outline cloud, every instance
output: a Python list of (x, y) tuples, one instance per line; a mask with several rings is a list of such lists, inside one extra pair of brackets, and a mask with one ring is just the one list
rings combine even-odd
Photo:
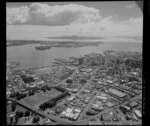
[[(53, 36), (59, 36), (76, 35), (104, 37), (108, 37), (129, 36), (142, 36), (143, 28), (143, 16), (135, 18), (131, 18), (124, 20), (116, 20), (115, 16), (109, 15), (111, 16), (103, 17), (101, 15), (100, 10), (99, 10), (95, 8), (83, 6), (84, 5), (75, 4), (59, 5), (51, 6), (47, 4), (36, 3), (32, 3), (30, 6), (17, 7), (11, 8), (7, 7), (7, 36), (11, 38), (18, 37), (27, 39), (32, 38), (36, 39), (45, 38)], [(13, 24), (18, 24), (16, 25)]]
[[(88, 36), (105, 37), (112, 41), (111, 37), (123, 37), (119, 39), (118, 40), (118, 41), (124, 39), (132, 38), (132, 36), (137, 37), (137, 36), (142, 38), (143, 30), (143, 17), (135, 18), (130, 18), (124, 21), (118, 21), (116, 22), (112, 16), (108, 16), (108, 17), (101, 19), (100, 22), (93, 23), (91, 22), (83, 24), (77, 23), (73, 23), (69, 25), (65, 26), (49, 26), (29, 25), (7, 25), (7, 38), (14, 39), (19, 39), (38, 40), (50, 40), (46, 38), (48, 37), (61, 36), (70, 36), (75, 35), (84, 36)], [(116, 40), (115, 38), (114, 41)]]
[(135, 6), (135, 4), (131, 4), (133, 5), (127, 5), (126, 8), (129, 9), (136, 7)]
[(22, 24), (41, 25), (67, 25), (73, 23), (80, 23), (95, 22), (99, 21), (99, 20), (101, 17), (99, 13), (99, 10), (91, 7), (87, 7), (82, 5), (76, 4), (59, 5), (51, 6), (47, 4), (35, 3), (33, 3), (28, 7), (29, 6), (10, 8), (8, 6), (6, 12), (7, 16), (7, 24)]
[(28, 16), (28, 8), (26, 7), (22, 7), (18, 8), (7, 8), (6, 11), (6, 15), (7, 13), (6, 17), (7, 19), (6, 20), (8, 24), (12, 24), (16, 23), (21, 24), (26, 22), (28, 18), (29, 14)]
[(143, 17), (135, 18), (130, 18), (126, 20), (122, 21), (115, 21), (115, 19), (111, 16), (107, 16), (109, 17), (103, 18), (98, 22), (92, 23), (93, 22), (82, 24), (70, 24), (68, 28), (71, 31), (73, 31), (77, 33), (81, 34), (81, 33), (85, 35), (98, 36), (103, 36), (107, 37), (116, 36), (142, 36), (143, 22)]

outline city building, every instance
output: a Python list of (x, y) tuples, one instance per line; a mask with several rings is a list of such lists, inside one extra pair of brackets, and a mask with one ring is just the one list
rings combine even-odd
[(109, 87), (108, 92), (118, 97), (122, 98), (126, 96), (127, 96), (127, 94), (120, 91), (116, 89), (110, 88)]

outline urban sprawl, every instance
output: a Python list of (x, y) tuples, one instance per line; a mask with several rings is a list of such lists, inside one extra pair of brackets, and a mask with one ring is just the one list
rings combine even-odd
[(107, 50), (102, 53), (104, 54), (93, 53), (78, 57), (70, 57), (67, 59), (60, 58), (56, 59), (52, 66), (38, 68), (20, 69), (18, 67), (18, 63), (7, 63), (7, 74), (6, 78), (7, 90), (7, 124), (10, 125), (78, 125), (91, 125), (95, 124), (102, 125), (107, 125), (111, 124), (118, 125), (142, 125), (142, 53), (134, 52), (116, 52)]

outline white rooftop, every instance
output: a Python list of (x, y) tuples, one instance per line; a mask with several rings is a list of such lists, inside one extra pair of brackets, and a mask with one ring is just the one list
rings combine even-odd
[(127, 94), (124, 93), (119, 91), (120, 90), (112, 89), (114, 88), (109, 88), (108, 91), (113, 94), (117, 95), (119, 97), (123, 97), (127, 95)]

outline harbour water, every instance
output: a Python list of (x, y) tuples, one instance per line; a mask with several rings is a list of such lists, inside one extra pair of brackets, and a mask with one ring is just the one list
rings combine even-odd
[(53, 47), (48, 50), (35, 50), (35, 46), (40, 45), (38, 44), (32, 44), (19, 46), (15, 46), (7, 47), (7, 62), (20, 62), (20, 67), (22, 68), (39, 67), (52, 65), (52, 62), (53, 64), (55, 58), (62, 58), (77, 57), (94, 52), (95, 53), (101, 53), (106, 50), (121, 51), (131, 51), (142, 52), (142, 43), (123, 43), (115, 42), (117, 43), (112, 42), (114, 43), (109, 43), (99, 44), (99, 46), (88, 46), (77, 48), (63, 48)]

